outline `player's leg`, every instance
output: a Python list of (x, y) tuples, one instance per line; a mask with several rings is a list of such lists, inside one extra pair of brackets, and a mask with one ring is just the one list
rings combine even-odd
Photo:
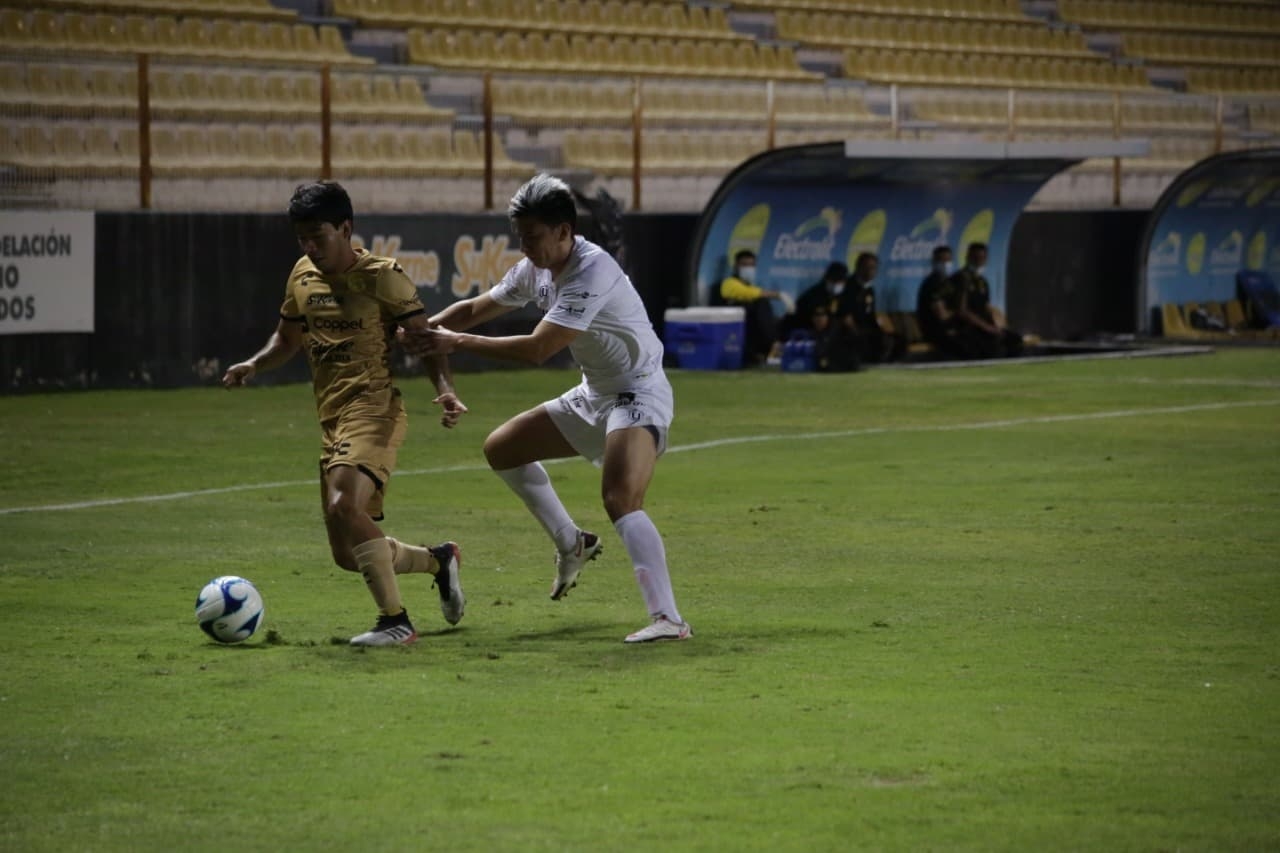
[(662, 639), (685, 639), (692, 633), (680, 615), (674, 598), (662, 536), (644, 509), (644, 498), (658, 458), (659, 440), (658, 430), (653, 427), (636, 427), (612, 431), (607, 435), (602, 480), (602, 496), (605, 508), (632, 562), (635, 577), (651, 619), (650, 625), (628, 636), (626, 642), (643, 642)]
[(437, 576), (443, 614), (452, 625), (461, 618), (465, 602), (457, 579), (458, 549), (453, 542), (430, 549), (410, 547), (384, 536), (374, 519), (381, 517), (384, 494), (407, 430), (407, 419), (398, 393), (389, 391), (386, 398), (354, 405), (344, 411), (333, 431), (330, 466), (326, 473), (328, 497), (325, 507), (326, 526), (331, 530), (331, 541), (345, 542), (356, 569), (364, 577), (380, 613), (375, 629), (352, 639), (356, 645), (381, 645), (412, 642), (416, 637), (401, 599), (396, 571), (419, 568)]
[(545, 468), (538, 460), (576, 456), (579, 452), (569, 441), (549, 412), (548, 406), (559, 406), (559, 401), (518, 414), (491, 433), (484, 445), (485, 456), (492, 469), (525, 504), (556, 545), (557, 576), (551, 591), (551, 598), (558, 600), (574, 585), (583, 565), (600, 554), (601, 543), (595, 534), (579, 529), (556, 493)]
[(376, 627), (351, 639), (352, 645), (388, 645), (410, 643), (417, 637), (404, 609), (392, 563), (390, 545), (368, 513), (367, 508), (379, 485), (368, 472), (354, 465), (344, 463), (331, 466), (325, 473), (326, 497), (324, 506), (325, 520), (335, 561), (345, 568), (351, 564), (363, 577), (379, 612)]

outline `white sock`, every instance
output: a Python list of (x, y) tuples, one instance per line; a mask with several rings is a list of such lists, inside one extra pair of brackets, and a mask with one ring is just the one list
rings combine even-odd
[(543, 466), (536, 461), (516, 468), (494, 471), (498, 476), (520, 497), (551, 538), (560, 552), (571, 552), (576, 546), (578, 529), (557, 495)]
[(651, 617), (665, 616), (669, 621), (682, 624), (682, 618), (677, 610), (666, 561), (665, 548), (659, 531), (643, 510), (638, 510), (619, 518), (614, 525), (633, 564), (635, 576)]

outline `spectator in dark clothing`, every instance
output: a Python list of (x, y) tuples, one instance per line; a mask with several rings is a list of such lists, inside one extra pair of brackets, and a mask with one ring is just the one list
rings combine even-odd
[(862, 362), (875, 363), (891, 361), (901, 357), (906, 348), (905, 337), (886, 333), (879, 323), (876, 308), (876, 298), (873, 282), (878, 272), (879, 260), (876, 254), (864, 252), (857, 256), (853, 273), (847, 281), (846, 292), (852, 292), (852, 330), (858, 337)]
[(981, 354), (975, 357), (1013, 357), (1021, 355), (1023, 347), (1021, 334), (1002, 326), (996, 319), (990, 308), (990, 285), (983, 275), (988, 254), (987, 246), (982, 243), (972, 243), (966, 248), (966, 266), (950, 278), (957, 291), (957, 306), (955, 312), (958, 323), (966, 330), (966, 337), (974, 343)]
[(788, 331), (811, 328), (815, 309), (819, 306), (825, 307), (829, 316), (842, 324), (846, 315), (851, 316), (855, 310), (854, 293), (846, 287), (846, 279), (849, 273), (847, 266), (839, 262), (832, 262), (827, 268), (821, 280), (804, 291), (797, 300), (793, 328)]
[(932, 270), (922, 282), (917, 293), (916, 318), (923, 340), (931, 345), (939, 356), (948, 360), (965, 360), (983, 357), (982, 340), (974, 338), (960, 322), (957, 314), (959, 307), (959, 289), (952, 279), (953, 265), (951, 247), (943, 245), (935, 247), (932, 253)]

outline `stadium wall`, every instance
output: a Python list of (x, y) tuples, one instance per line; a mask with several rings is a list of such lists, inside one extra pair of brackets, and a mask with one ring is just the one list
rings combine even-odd
[[(93, 333), (0, 334), (0, 393), (86, 388), (174, 387), (215, 383), (226, 365), (257, 350), (272, 330), (286, 278), (298, 255), (288, 222), (278, 214), (97, 213), (95, 217)], [(1051, 339), (1071, 339), (1102, 331), (1124, 333), (1136, 331), (1135, 301), (1137, 246), (1148, 215), (1141, 211), (1025, 212), (1014, 227), (1007, 270), (1009, 318), (1015, 326)], [(432, 310), (475, 293), (498, 277), (519, 257), (502, 215), (369, 216), (359, 218), (355, 234), (369, 250), (397, 256), (418, 284)], [(685, 305), (689, 259), (698, 216), (687, 214), (627, 214), (622, 258), (660, 334), (664, 309)], [(301, 359), (261, 379), (265, 382), (305, 381), (306, 363)], [(537, 321), (535, 312), (513, 314), (488, 331), (524, 331)], [(460, 371), (486, 366), (477, 361), (458, 363)]]

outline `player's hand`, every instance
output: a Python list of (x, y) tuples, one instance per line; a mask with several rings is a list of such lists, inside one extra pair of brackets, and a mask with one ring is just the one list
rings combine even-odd
[(225, 388), (230, 389), (245, 386), (256, 374), (256, 368), (251, 362), (240, 362), (229, 367), (222, 378), (222, 383)]
[(444, 428), (449, 429), (456, 425), (463, 414), (468, 413), (468, 408), (458, 398), (454, 392), (446, 392), (436, 397), (432, 402), (442, 406), (441, 424)]
[(430, 328), (405, 328), (401, 327), (396, 332), (397, 341), (403, 349), (413, 355), (421, 357), (446, 354), (439, 351), (435, 336), (440, 327)]
[(409, 351), (420, 356), (441, 356), (448, 355), (455, 351), (459, 334), (442, 327), (405, 330), (400, 342)]

